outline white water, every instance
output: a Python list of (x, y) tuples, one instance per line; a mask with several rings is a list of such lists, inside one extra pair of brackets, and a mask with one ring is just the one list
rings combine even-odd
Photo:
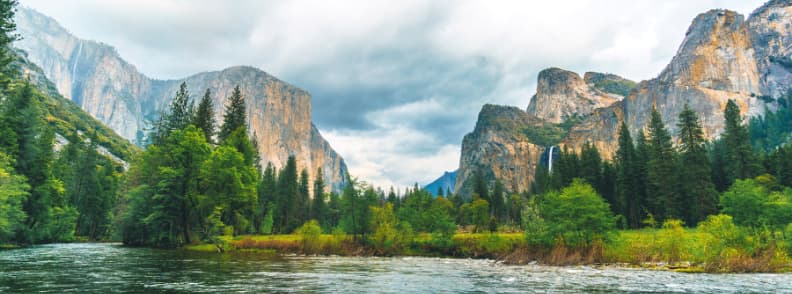
[(74, 80), (75, 79), (76, 69), (80, 58), (83, 45), (82, 41), (78, 41), (79, 43), (77, 54), (75, 56), (75, 61), (74, 61), (72, 70), (71, 75), (72, 80)]
[(0, 251), (0, 293), (110, 293), (121, 292), (144, 293), (257, 293), (280, 292), (363, 293), (580, 293), (590, 292), (607, 293), (619, 292), (632, 293), (792, 293), (792, 274), (693, 274), (612, 267), (594, 267), (584, 266), (556, 267), (536, 265), (508, 266), (489, 260), (406, 257), (381, 258), (373, 257), (268, 257), (255, 254), (224, 254), (122, 247), (118, 244), (52, 244), (13, 250)]
[(548, 172), (552, 172), (553, 156), (553, 152), (555, 147), (553, 146), (551, 146), (549, 151), (548, 160)]

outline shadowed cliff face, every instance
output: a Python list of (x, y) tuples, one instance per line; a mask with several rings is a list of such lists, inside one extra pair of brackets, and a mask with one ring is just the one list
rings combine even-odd
[(263, 163), (271, 162), (277, 167), (284, 165), (289, 155), (295, 155), (300, 169), (306, 168), (311, 175), (321, 167), (329, 189), (340, 190), (345, 182), (344, 178), (347, 168), (343, 160), (324, 139), (311, 121), (311, 97), (309, 93), (282, 81), (256, 68), (243, 66), (233, 67), (220, 71), (200, 73), (180, 80), (157, 80), (146, 77), (122, 59), (112, 47), (101, 43), (77, 39), (52, 19), (29, 9), (20, 8), (17, 17), (18, 30), (24, 38), (15, 45), (29, 53), (29, 58), (40, 66), (44, 72), (55, 84), (59, 92), (124, 137), (134, 142), (140, 142), (146, 127), (146, 121), (155, 119), (163, 108), (168, 106), (180, 84), (185, 81), (193, 99), (199, 99), (208, 88), (213, 94), (217, 122), (221, 122), (227, 98), (236, 85), (240, 86), (247, 103), (249, 134), (257, 139)]
[[(605, 76), (589, 72), (583, 80), (574, 73), (554, 68), (543, 71), (539, 74), (537, 93), (530, 102), (527, 113), (519, 114), (514, 110), (510, 111), (514, 115), (498, 115), (502, 121), (500, 125), (524, 128), (525, 122), (537, 120), (559, 124), (569, 117), (582, 117), (557, 145), (579, 151), (585, 142), (592, 142), (606, 159), (611, 159), (617, 148), (618, 138), (617, 131), (622, 121), (626, 121), (634, 134), (642, 130), (648, 125), (652, 107), (657, 108), (670, 131), (675, 135), (678, 116), (686, 103), (698, 114), (707, 138), (714, 139), (722, 133), (724, 125), (723, 111), (728, 100), (735, 99), (745, 116), (761, 115), (765, 109), (774, 107), (772, 100), (792, 89), (792, 0), (769, 2), (755, 11), (747, 21), (738, 13), (726, 10), (712, 10), (697, 16), (692, 23), (676, 55), (658, 77), (639, 83), (634, 89), (623, 84), (614, 90), (613, 83), (602, 83)], [(469, 195), (471, 189), (465, 189), (464, 185), (476, 169), (481, 169), (491, 182), (500, 178), (512, 192), (522, 192), (532, 183), (539, 150), (548, 146), (538, 146), (532, 138), (511, 136), (516, 129), (502, 128), (498, 129), (478, 127), (496, 111), (484, 106), (475, 130), (466, 136), (463, 142), (457, 188), (461, 195)], [(622, 101), (619, 93), (625, 95), (624, 89), (631, 89)], [(618, 77), (610, 75), (609, 80), (616, 81)], [(610, 84), (610, 90), (605, 89), (604, 84)], [(534, 127), (541, 124), (533, 122)]]

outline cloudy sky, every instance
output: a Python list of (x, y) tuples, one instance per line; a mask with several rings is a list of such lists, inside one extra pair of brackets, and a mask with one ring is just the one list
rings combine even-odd
[(651, 79), (670, 61), (693, 17), (712, 8), (728, 8), (746, 15), (762, 4), (761, 0), (488, 1), (374, 1), (370, 0), (332, 1), (295, 1), (79, 0), (63, 1), (41, 0), (20, 0), (23, 4), (53, 17), (78, 37), (96, 40), (115, 46), (120, 54), (144, 73), (155, 78), (179, 78), (203, 71), (217, 70), (234, 65), (254, 65), (313, 94), (313, 120), (336, 150), (344, 156), (353, 174), (366, 181), (385, 187), (428, 183), (444, 171), (457, 169), (462, 137), (473, 129), (478, 112), (484, 103), (508, 104), (524, 108), (535, 91), (536, 75), (543, 68), (554, 66), (579, 72), (594, 71), (614, 73), (635, 80)]

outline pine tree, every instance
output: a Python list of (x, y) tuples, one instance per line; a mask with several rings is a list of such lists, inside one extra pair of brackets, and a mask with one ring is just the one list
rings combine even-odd
[(272, 217), (274, 223), (278, 220), (275, 215), (269, 216), (267, 215), (277, 213), (276, 209), (279, 208), (277, 192), (277, 177), (275, 168), (272, 163), (268, 163), (262, 174), (262, 176), (259, 182), (257, 190), (258, 194), (258, 206), (257, 204), (258, 212), (257, 222), (256, 226), (261, 234), (263, 222), (266, 217)]
[(310, 214), (310, 190), (309, 188), (310, 184), (309, 175), (306, 169), (302, 169), (299, 180), (299, 196), (297, 205), (298, 215), (298, 220), (300, 224), (304, 223), (309, 220)]
[(190, 95), (187, 89), (186, 82), (182, 82), (178, 90), (174, 99), (171, 103), (166, 122), (167, 128), (167, 132), (171, 132), (175, 130), (181, 130), (187, 127), (193, 121), (193, 113), (191, 103)]
[(16, 28), (16, 24), (14, 21), (14, 17), (16, 13), (17, 0), (0, 0), (0, 87), (4, 90), (7, 88), (10, 76), (13, 69), (7, 66), (14, 60), (15, 56), (10, 45), (21, 37), (15, 32)]
[(491, 216), (492, 216), (499, 220), (503, 218), (505, 214), (506, 209), (505, 208), (504, 190), (504, 185), (500, 180), (496, 180), (496, 182), (492, 192), (491, 199), (491, 204), (490, 208), (491, 212)]
[(581, 149), (579, 171), (580, 176), (596, 189), (601, 194), (602, 186), (601, 182), (602, 162), (600, 155), (596, 147), (588, 142), (586, 142)]
[(16, 141), (12, 145), (14, 149), (10, 155), (16, 157), (15, 169), (22, 175), (26, 177), (31, 188), (31, 192), (24, 205), (24, 210), (27, 215), (27, 227), (22, 242), (38, 242), (54, 238), (50, 227), (55, 220), (50, 216), (50, 211), (53, 206), (62, 206), (67, 204), (61, 198), (59, 183), (55, 179), (52, 171), (54, 160), (53, 146), (54, 140), (54, 131), (46, 126), (41, 119), (41, 112), (30, 81), (27, 82), (12, 95), (10, 104), (13, 109), (9, 109), (9, 121), (15, 122), (14, 130)]
[(228, 106), (226, 107), (223, 119), (223, 124), (219, 133), (219, 140), (224, 141), (232, 133), (236, 130), (242, 128), (247, 131), (246, 115), (247, 112), (244, 98), (241, 93), (240, 87), (237, 85), (234, 89), (229, 99)]
[(287, 161), (286, 165), (282, 168), (278, 175), (277, 194), (277, 198), (276, 203), (278, 204), (276, 221), (277, 225), (277, 232), (282, 233), (290, 233), (301, 224), (298, 218), (298, 209), (297, 202), (299, 197), (299, 186), (296, 160), (294, 156), (290, 156)]
[(610, 207), (617, 213), (623, 215), (626, 219), (629, 227), (636, 228), (640, 226), (641, 220), (641, 204), (638, 199), (639, 193), (638, 194), (636, 163), (636, 151), (628, 126), (623, 121), (619, 130), (618, 149), (615, 156), (616, 180), (616, 189), (618, 206)]
[(662, 220), (673, 217), (681, 217), (677, 204), (679, 199), (676, 186), (675, 168), (676, 166), (676, 156), (673, 147), (670, 134), (666, 128), (658, 111), (653, 108), (649, 127), (650, 133), (650, 145), (648, 167), (648, 203), (650, 206), (650, 210), (657, 218)]
[(760, 174), (762, 168), (757, 158), (752, 149), (750, 142), (750, 135), (748, 130), (742, 123), (742, 118), (739, 107), (734, 100), (729, 100), (724, 112), (725, 120), (725, 129), (722, 136), (725, 160), (724, 159), (727, 182), (728, 181), (727, 185), (731, 185), (736, 179), (741, 179), (752, 178)]
[(644, 132), (640, 131), (637, 136), (636, 141), (636, 148), (635, 157), (633, 163), (635, 190), (635, 206), (637, 207), (638, 217), (642, 219), (649, 211), (648, 191), (649, 187), (648, 182), (648, 173), (650, 154), (650, 147)]
[(680, 141), (679, 149), (680, 153), (680, 159), (679, 178), (681, 199), (678, 203), (687, 224), (693, 226), (708, 216), (717, 212), (717, 193), (711, 179), (711, 173), (701, 125), (695, 112), (686, 105), (679, 115), (679, 121), (677, 125), (679, 132), (678, 137)]
[(310, 218), (319, 221), (319, 223), (327, 229), (329, 229), (326, 218), (327, 214), (327, 209), (326, 196), (324, 190), (325, 190), (325, 186), (322, 169), (318, 167), (317, 173), (314, 179), (313, 188), (313, 195), (311, 207), (311, 214)]
[(478, 195), (478, 197), (488, 201), (490, 201), (489, 192), (489, 188), (486, 180), (484, 176), (482, 171), (478, 170), (474, 172), (473, 180), (474, 178), (474, 187), (473, 192)]
[(581, 163), (577, 153), (565, 147), (559, 153), (557, 161), (555, 164), (551, 175), (552, 179), (552, 190), (557, 190), (567, 186), (571, 183), (574, 178), (581, 177)]
[(210, 144), (214, 144), (214, 137), (216, 130), (216, 125), (213, 101), (211, 97), (211, 93), (210, 89), (207, 89), (203, 97), (199, 103), (194, 115), (192, 123), (197, 127), (202, 130), (206, 139)]

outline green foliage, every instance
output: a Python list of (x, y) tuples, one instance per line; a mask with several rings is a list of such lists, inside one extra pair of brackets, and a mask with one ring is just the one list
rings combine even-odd
[(552, 246), (553, 238), (549, 231), (549, 225), (547, 224), (542, 216), (539, 206), (535, 198), (530, 201), (523, 211), (523, 215), (522, 217), (525, 234), (528, 245), (539, 246), (543, 246), (547, 247)]
[[(139, 160), (133, 164), (127, 178), (126, 196), (122, 204), (121, 231), (125, 244), (170, 247), (191, 243), (191, 235), (199, 231), (206, 240), (215, 240), (220, 232), (236, 234), (253, 232), (260, 229), (262, 222), (266, 222), (265, 213), (266, 201), (260, 202), (257, 189), (264, 184), (259, 182), (257, 152), (247, 135), (244, 125), (244, 109), (233, 108), (227, 116), (242, 115), (241, 119), (235, 118), (233, 122), (242, 122), (241, 127), (236, 127), (224, 134), (221, 146), (213, 149), (205, 135), (213, 132), (191, 125), (200, 118), (195, 114), (185, 84), (182, 84), (168, 112), (164, 113), (153, 135), (155, 139)], [(205, 107), (211, 103), (203, 101)], [(207, 115), (205, 110), (199, 115)]]
[(489, 203), (485, 200), (480, 198), (475, 200), (464, 210), (464, 214), (469, 216), (472, 224), (476, 225), (475, 226), (474, 232), (479, 232), (481, 228), (486, 226), (489, 220)]
[[(214, 208), (211, 214), (206, 218), (206, 222), (204, 236), (204, 241), (213, 244), (220, 245), (224, 242), (221, 236), (225, 235), (227, 226), (223, 222), (221, 218), (223, 213), (223, 208), (218, 206)], [(217, 248), (223, 248), (221, 245)]]
[(229, 146), (220, 146), (211, 153), (201, 170), (202, 188), (206, 197), (203, 202), (210, 207), (220, 207), (223, 223), (234, 228), (234, 234), (251, 233), (250, 225), (257, 201), (256, 194), (257, 173), (252, 164), (245, 162), (243, 155), (234, 148)]
[[(376, 193), (370, 188), (365, 187), (365, 185), (354, 178), (348, 176), (348, 183), (343, 192), (340, 198), (340, 224), (344, 231), (352, 234), (354, 242), (362, 236), (364, 240), (366, 235), (370, 230), (370, 218), (371, 216), (370, 209), (376, 202)], [(366, 189), (362, 196), (361, 189)]]
[(29, 194), (29, 187), (24, 176), (16, 175), (12, 167), (11, 159), (0, 151), (0, 245), (11, 242), (15, 233), (23, 229), (26, 216), (22, 206)]
[(724, 266), (723, 261), (732, 253), (750, 246), (748, 240), (744, 231), (734, 224), (731, 216), (723, 214), (710, 216), (696, 228), (701, 232), (707, 234), (707, 238), (704, 241), (704, 261), (708, 270), (718, 270)]
[(262, 222), (261, 227), (259, 232), (263, 234), (270, 234), (273, 232), (274, 220), (274, 210), (270, 207), (264, 218)]
[(681, 215), (689, 225), (694, 225), (701, 221), (707, 216), (717, 212), (717, 201), (718, 195), (712, 182), (710, 166), (702, 130), (696, 113), (686, 105), (679, 115), (678, 127), (680, 143), (679, 147), (680, 155), (680, 163), (678, 176), (680, 187), (680, 196), (678, 204)]
[(757, 227), (762, 225), (763, 206), (768, 199), (769, 193), (765, 187), (757, 184), (754, 180), (748, 179), (746, 180), (737, 180), (727, 191), (722, 194), (721, 198), (722, 212), (733, 217), (736, 225)]
[(277, 215), (279, 216), (276, 220), (276, 232), (289, 232), (301, 224), (298, 215), (298, 210), (297, 201), (299, 197), (299, 188), (296, 159), (290, 155), (286, 164), (280, 171), (277, 178), (277, 186), (276, 188), (277, 194), (275, 202), (277, 203)]
[(616, 203), (611, 203), (611, 207), (616, 209), (617, 212), (625, 217), (629, 227), (634, 228), (640, 227), (640, 222), (642, 218), (642, 208), (644, 204), (643, 193), (639, 189), (639, 174), (637, 170), (638, 162), (635, 146), (626, 123), (622, 122), (619, 131), (619, 139), (618, 148), (615, 155), (616, 181)]
[(649, 211), (661, 220), (681, 216), (682, 203), (676, 187), (676, 157), (671, 140), (671, 136), (666, 128), (658, 111), (653, 108), (649, 127), (650, 135), (647, 168), (647, 206)]
[(607, 240), (614, 227), (615, 219), (607, 203), (596, 192), (590, 185), (579, 179), (575, 179), (570, 186), (563, 189), (560, 193), (552, 192), (545, 195), (539, 204), (539, 210), (544, 221), (548, 226), (547, 231), (550, 236), (563, 238), (564, 242), (571, 246), (587, 246), (596, 240)]
[(316, 219), (321, 223), (325, 225), (325, 230), (329, 232), (328, 221), (328, 217), (327, 196), (324, 191), (325, 187), (322, 169), (318, 168), (316, 176), (314, 180), (313, 187), (313, 196), (310, 204), (309, 211), (310, 211), (309, 216), (312, 219)]
[(792, 90), (775, 100), (768, 97), (771, 102), (777, 102), (778, 108), (774, 111), (766, 109), (764, 115), (751, 117), (749, 125), (751, 144), (754, 149), (759, 152), (769, 153), (777, 147), (785, 145), (790, 139), (790, 134), (792, 134)]
[(688, 260), (688, 255), (685, 247), (688, 237), (683, 226), (683, 221), (676, 219), (668, 219), (663, 222), (662, 228), (658, 233), (656, 248), (657, 253), (662, 260), (672, 264), (674, 264), (684, 260)]
[(568, 118), (560, 124), (546, 123), (536, 126), (531, 126), (522, 128), (522, 133), (534, 144), (541, 146), (555, 146), (566, 136), (573, 126), (577, 125), (582, 121), (581, 117), (575, 116)]
[(220, 141), (224, 141), (231, 133), (241, 128), (247, 131), (247, 121), (246, 119), (247, 113), (244, 96), (242, 96), (240, 87), (237, 84), (229, 98), (229, 102), (225, 110), (223, 120), (223, 124), (218, 134)]
[(723, 151), (715, 155), (723, 157), (719, 160), (722, 164), (720, 173), (724, 174), (725, 186), (730, 186), (736, 179), (743, 179), (752, 178), (759, 175), (762, 171), (762, 167), (753, 151), (751, 146), (749, 129), (742, 124), (743, 119), (740, 113), (740, 108), (733, 100), (729, 100), (725, 109), (725, 130), (721, 137)]
[(594, 82), (594, 87), (600, 89), (605, 92), (620, 95), (626, 98), (630, 93), (637, 85), (635, 82), (627, 80), (600, 79), (595, 81)]
[(197, 108), (192, 119), (192, 124), (203, 131), (205, 139), (210, 143), (214, 143), (213, 138), (215, 134), (216, 130), (216, 122), (214, 116), (214, 108), (210, 90), (207, 89), (204, 95), (199, 103)]
[(377, 254), (384, 255), (392, 255), (407, 247), (412, 240), (413, 236), (412, 227), (407, 223), (403, 224), (397, 220), (392, 203), (385, 203), (384, 207), (372, 207), (371, 212), (372, 216), (370, 220), (371, 231), (373, 232), (369, 239), (369, 241), (377, 252)]
[(321, 247), (320, 238), (322, 231), (321, 227), (316, 220), (311, 220), (296, 229), (295, 233), (300, 236), (303, 251), (308, 254), (317, 253)]

